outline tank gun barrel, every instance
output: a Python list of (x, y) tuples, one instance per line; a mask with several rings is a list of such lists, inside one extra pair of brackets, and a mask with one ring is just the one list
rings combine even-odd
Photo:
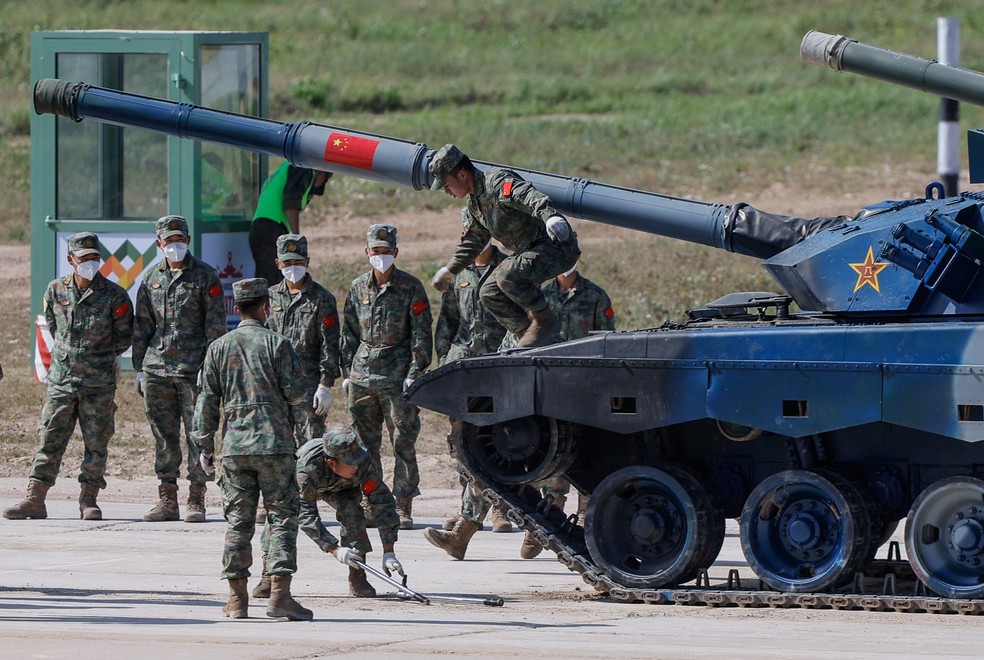
[[(424, 144), (312, 122), (285, 123), (221, 111), (189, 104), (141, 96), (80, 83), (43, 78), (35, 83), (33, 98), (35, 113), (60, 115), (80, 122), (84, 119), (150, 130), (182, 138), (215, 143), (284, 158), (298, 166), (421, 189), (428, 188), (432, 179), (427, 167), (436, 152)], [(555, 207), (571, 216), (665, 236), (763, 258), (774, 255), (787, 247), (755, 244), (740, 238), (732, 240), (734, 217), (744, 206), (701, 202), (594, 182), (584, 179), (509, 167), (550, 197)], [(493, 164), (474, 160), (477, 168), (485, 169)]]
[(801, 44), (801, 57), (805, 62), (828, 67), (838, 71), (846, 71), (923, 91), (932, 94), (984, 107), (984, 74), (864, 44), (848, 37), (811, 30), (804, 37)]

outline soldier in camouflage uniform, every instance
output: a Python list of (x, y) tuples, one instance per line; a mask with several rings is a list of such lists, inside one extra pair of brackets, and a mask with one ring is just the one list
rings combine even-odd
[[(393, 496), (366, 450), (351, 430), (337, 427), (328, 431), (323, 437), (310, 440), (298, 451), (297, 476), (301, 497), (299, 526), (324, 552), (333, 554), (341, 563), (349, 565), (349, 592), (356, 597), (373, 597), (377, 594), (367, 580), (365, 570), (351, 561), (353, 557), (363, 562), (372, 548), (367, 532), (361, 502), (364, 496), (373, 509), (384, 554), (382, 566), (387, 573), (395, 572), (405, 576), (404, 569), (395, 554), (394, 545), (398, 538), (399, 521)], [(340, 524), (341, 543), (323, 524), (318, 509), (318, 500), (325, 501), (336, 510), (335, 516)], [(260, 587), (252, 593), (255, 597)]]
[[(467, 267), (457, 275), (442, 296), (441, 308), (435, 331), (435, 346), (440, 366), (459, 359), (495, 353), (507, 332), (480, 302), (479, 293), (481, 285), (507, 256), (490, 243), (476, 259), (474, 264)], [(460, 513), (445, 521), (443, 531), (430, 528), (424, 530), (424, 537), (433, 545), (444, 550), (457, 559), (463, 559), (470, 538), (480, 529), (491, 505), (480, 491), (461, 477), (462, 492)], [(512, 525), (500, 508), (493, 510), (493, 532), (507, 532), (512, 530)], [(466, 212), (462, 221), (467, 223)]]
[(289, 592), (292, 575), (296, 570), (296, 541), (298, 526), (299, 493), (295, 474), (295, 446), (290, 420), (293, 411), (301, 406), (305, 395), (297, 385), (301, 370), (299, 359), (287, 339), (264, 326), (270, 313), (267, 280), (252, 277), (233, 284), (234, 300), (242, 321), (236, 328), (209, 345), (202, 370), (193, 437), (201, 449), (201, 464), (206, 473), (214, 473), (215, 436), (221, 415), (223, 422), (221, 452), (222, 474), (220, 484), (227, 527), (221, 577), (229, 581), (230, 595), (222, 613), (232, 618), (247, 618), (248, 610), (247, 580), (252, 562), (251, 540), (254, 532), (256, 509), (261, 495), (266, 503), (271, 531), (267, 562), (272, 584), (266, 614), (271, 617), (285, 617), (292, 620), (310, 620), (313, 614), (295, 601)]
[(96, 502), (98, 491), (107, 485), (104, 478), (108, 444), (115, 431), (116, 358), (130, 346), (133, 332), (133, 312), (129, 297), (122, 287), (100, 275), (100, 247), (97, 235), (88, 231), (71, 235), (68, 241), (68, 261), (75, 273), (50, 282), (44, 296), (44, 314), (54, 342), (51, 352), (52, 361), (47, 376), (47, 390), (38, 427), (39, 440), (30, 472), (26, 499), (5, 510), (2, 515), (7, 519), (46, 518), (45, 498), (48, 490), (55, 482), (67, 444), (78, 422), (84, 442), (84, 454), (79, 477), (81, 492), (79, 500), (81, 518), (88, 520), (102, 520), (102, 514)]
[(541, 289), (541, 284), (574, 266), (580, 254), (575, 233), (565, 218), (556, 211), (549, 198), (516, 174), (508, 170), (493, 168), (485, 172), (478, 170), (456, 146), (448, 144), (438, 150), (428, 166), (433, 178), (431, 189), (443, 190), (452, 197), (467, 199), (467, 227), (452, 259), (435, 274), (432, 283), (440, 291), (444, 291), (455, 276), (474, 260), (492, 237), (512, 252), (481, 287), (481, 302), (508, 331), (519, 337), (519, 347), (543, 346), (554, 341), (559, 329), (556, 315), (548, 305)]
[[(598, 285), (579, 274), (576, 265), (544, 285), (543, 289), (548, 302), (559, 316), (562, 336), (566, 341), (579, 339), (586, 336), (592, 331), (615, 331), (615, 315), (609, 295)], [(553, 497), (555, 506), (563, 510), (571, 484), (559, 474), (539, 484), (543, 497)], [(543, 549), (527, 531), (519, 552), (521, 557), (528, 559), (538, 556)], [(577, 512), (580, 520), (584, 520), (588, 497), (579, 494)]]
[(185, 433), (187, 477), (190, 483), (185, 522), (205, 522), (206, 476), (199, 463), (200, 450), (189, 436), (198, 393), (197, 378), (209, 344), (226, 332), (226, 310), (224, 292), (215, 269), (188, 252), (190, 237), (185, 217), (169, 214), (156, 222), (157, 245), (164, 253), (164, 258), (146, 272), (137, 294), (132, 358), (137, 392), (143, 397), (146, 416), (155, 440), (155, 472), (159, 480), (159, 501), (142, 519), (151, 522), (178, 520), (177, 483), (183, 458), (181, 444), (181, 426), (183, 421)]
[(277, 239), (277, 264), (285, 279), (269, 289), (271, 310), (268, 327), (288, 338), (300, 358), (303, 372), (300, 384), (305, 393), (304, 413), (294, 417), (294, 435), (298, 448), (314, 437), (321, 438), (325, 431), (325, 416), (328, 412), (332, 398), (329, 390), (339, 375), (339, 346), (340, 330), (335, 297), (312, 277), (307, 270), (310, 262), (306, 237), (298, 234), (286, 234)]
[(431, 313), (429, 303), (421, 281), (409, 274), (394, 267), (393, 262), (398, 253), (396, 228), (390, 225), (373, 225), (368, 229), (366, 252), (373, 269), (352, 281), (345, 304), (341, 343), (341, 361), (344, 375), (343, 388), (347, 395), (355, 433), (370, 452), (377, 469), (382, 473), (380, 452), (384, 422), (390, 434), (395, 458), (393, 487), (401, 529), (412, 529), (412, 501), (420, 492), (415, 446), (420, 427), (418, 408), (402, 399), (402, 392), (429, 367), (432, 358)]

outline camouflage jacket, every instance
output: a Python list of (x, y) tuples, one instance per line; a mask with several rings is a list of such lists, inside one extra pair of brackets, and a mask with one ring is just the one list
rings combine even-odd
[(435, 349), (440, 365), (463, 358), (497, 352), (506, 331), (481, 303), (479, 297), (479, 287), (506, 256), (497, 248), (484, 274), (474, 264), (467, 267), (454, 278), (449, 288), (443, 293), (440, 311), (435, 330)]
[(216, 272), (212, 267), (188, 253), (185, 258), (182, 269), (176, 273), (170, 270), (165, 259), (147, 271), (137, 293), (132, 357), (134, 369), (165, 377), (195, 377), (201, 367), (208, 345), (226, 332), (226, 303), (223, 289)]
[(520, 253), (539, 243), (550, 240), (546, 233), (545, 222), (549, 217), (558, 213), (547, 196), (537, 190), (534, 186), (511, 171), (500, 169), (491, 169), (486, 172), (475, 170), (475, 192), (467, 196), (467, 210), (470, 221), (466, 221), (465, 231), (447, 268), (454, 274), (459, 273), (481, 253), (490, 238), (495, 238), (513, 253)]
[(365, 387), (388, 387), (401, 386), (405, 378), (417, 378), (426, 371), (432, 359), (432, 317), (428, 300), (422, 284), (417, 278), (394, 267), (391, 277), (382, 287), (378, 287), (371, 271), (358, 277), (352, 282), (344, 307), (344, 323), (341, 333), (341, 356), (343, 373), (353, 382)]
[[(319, 499), (328, 500), (330, 495), (352, 489), (357, 501), (364, 494), (372, 509), (377, 524), (381, 542), (385, 545), (397, 542), (399, 522), (393, 495), (370, 460), (363, 461), (353, 478), (344, 478), (333, 472), (327, 464), (321, 437), (306, 442), (299, 450), (296, 471), (301, 500), (298, 522), (300, 527), (324, 552), (339, 542), (327, 529), (322, 522), (317, 505)], [(341, 524), (348, 525), (349, 521), (340, 521)]]
[(51, 349), (51, 363), (46, 380), (49, 385), (66, 388), (83, 387), (106, 388), (116, 386), (116, 357), (126, 351), (132, 342), (134, 318), (130, 297), (123, 288), (107, 279), (101, 274), (97, 274), (87, 289), (80, 291), (74, 281), (74, 274), (49, 283), (44, 296), (44, 313), (54, 344)]
[(561, 324), (561, 335), (566, 340), (578, 339), (587, 335), (592, 330), (615, 330), (614, 311), (608, 295), (601, 287), (579, 274), (573, 288), (565, 294), (561, 293), (555, 278), (543, 286), (545, 297), (558, 316)]
[(305, 389), (313, 389), (319, 384), (331, 387), (339, 375), (339, 348), (340, 330), (335, 297), (308, 274), (299, 293), (291, 296), (285, 280), (269, 288), (271, 311), (267, 324), (269, 328), (287, 337), (291, 342), (301, 361)]
[(214, 438), (222, 412), (224, 418), (221, 456), (294, 454), (296, 447), (293, 435), (292, 408), (301, 407), (306, 397), (297, 380), (301, 370), (299, 359), (287, 339), (254, 320), (243, 320), (238, 327), (213, 342), (207, 351), (200, 379), (200, 392), (196, 406), (193, 436), (204, 453), (214, 453)]

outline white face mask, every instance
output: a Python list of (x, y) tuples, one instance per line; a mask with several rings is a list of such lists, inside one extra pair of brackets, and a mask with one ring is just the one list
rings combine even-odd
[(285, 279), (292, 283), (296, 283), (303, 279), (307, 270), (305, 266), (293, 265), (295, 266), (288, 266), (281, 269), (281, 271)]
[(374, 269), (380, 272), (385, 273), (393, 264), (395, 257), (390, 254), (377, 254), (369, 257), (369, 262)]
[(577, 269), (577, 263), (575, 263), (575, 265), (570, 269), (562, 274), (562, 276), (568, 276), (575, 272)]
[(76, 273), (85, 280), (92, 280), (98, 272), (101, 264), (100, 260), (92, 260), (79, 263), (73, 266)]
[(167, 259), (172, 262), (182, 262), (186, 255), (188, 249), (188, 245), (182, 242), (173, 242), (164, 246), (163, 251)]

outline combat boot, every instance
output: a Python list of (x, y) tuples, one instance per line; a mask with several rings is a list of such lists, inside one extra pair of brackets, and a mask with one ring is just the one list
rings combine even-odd
[(102, 520), (102, 513), (96, 501), (99, 489), (98, 484), (88, 483), (82, 483), (79, 501), (81, 519), (88, 520)]
[(520, 548), (520, 556), (524, 559), (531, 559), (536, 557), (542, 552), (543, 548), (534, 538), (531, 531), (527, 530)]
[(349, 593), (353, 596), (361, 598), (372, 598), (377, 596), (376, 591), (368, 581), (364, 569), (353, 567), (349, 567), (349, 574), (348, 579), (349, 589)]
[(376, 528), (377, 526), (373, 510), (367, 499), (364, 496), (361, 503), (363, 511), (365, 524), (366, 528)]
[(396, 497), (396, 510), (399, 517), (399, 529), (404, 530), (409, 530), (413, 529), (412, 509), (412, 497)]
[(577, 516), (580, 525), (584, 526), (586, 518), (586, 510), (591, 496), (579, 492), (578, 499)]
[(560, 327), (559, 318), (549, 305), (543, 309), (535, 312), (530, 310), (527, 315), (531, 318), (531, 323), (522, 334), (518, 342), (519, 347), (527, 348), (543, 346), (553, 343), (555, 337), (559, 337)]
[(497, 533), (505, 533), (512, 532), (512, 523), (506, 514), (504, 507), (494, 507), (492, 510), (492, 532)]
[(205, 522), (206, 514), (205, 496), (207, 487), (205, 483), (191, 483), (189, 487), (189, 492), (184, 521), (190, 523), (200, 523)]
[(258, 503), (256, 512), (255, 517), (255, 525), (265, 525), (267, 517), (267, 512), (265, 507), (265, 503)]
[(179, 510), (177, 500), (177, 492), (178, 488), (176, 483), (166, 482), (162, 481), (159, 486), (159, 501), (150, 511), (143, 516), (143, 520), (147, 522), (176, 521), (180, 519)]
[(26, 498), (20, 502), (4, 510), (2, 516), (8, 519), (45, 519), (47, 515), (45, 503), (45, 497), (51, 485), (36, 479), (30, 479), (28, 486)]
[(479, 524), (460, 516), (453, 529), (449, 531), (438, 530), (430, 527), (424, 530), (424, 538), (434, 546), (446, 551), (453, 558), (459, 560), (463, 559), (470, 539), (479, 529)]
[[(458, 519), (462, 518), (461, 514), (456, 514), (444, 520), (442, 524), (442, 530), (449, 531), (453, 529)], [(482, 531), (484, 528), (484, 523), (478, 523), (478, 531)]]
[(248, 607), (247, 578), (228, 579), (229, 587), (229, 595), (227, 604), (222, 609), (223, 615), (227, 617), (237, 619), (244, 618), (248, 618)]
[(260, 581), (254, 588), (251, 593), (252, 597), (256, 599), (268, 599), (271, 594), (271, 579), (266, 566), (267, 556), (263, 555), (262, 565), (263, 567)]
[(271, 575), (271, 593), (266, 612), (266, 616), (274, 618), (285, 618), (296, 621), (308, 621), (313, 619), (313, 612), (301, 606), (292, 596), (290, 590), (292, 575)]

